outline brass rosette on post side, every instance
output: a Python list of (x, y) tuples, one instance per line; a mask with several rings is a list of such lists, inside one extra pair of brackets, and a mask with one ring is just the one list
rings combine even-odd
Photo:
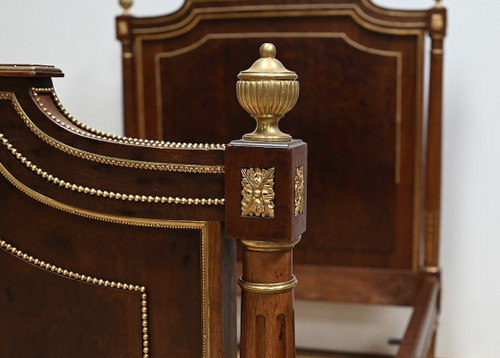
[(295, 106), (299, 95), (299, 86), (298, 77), (296, 73), (285, 68), (281, 62), (275, 58), (276, 54), (276, 49), (274, 45), (270, 43), (264, 43), (260, 48), (260, 53), (261, 57), (248, 69), (239, 73), (237, 85), (237, 95), (240, 105), (258, 122), (255, 131), (244, 135), (243, 139), (249, 141), (272, 142), (288, 142), (292, 140), (291, 136), (280, 131), (278, 127), (278, 123), (281, 118)]

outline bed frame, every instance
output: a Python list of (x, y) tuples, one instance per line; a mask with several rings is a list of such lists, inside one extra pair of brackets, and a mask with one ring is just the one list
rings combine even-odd
[[(252, 128), (252, 124), (234, 120), (243, 114), (230, 95), (235, 72), (254, 53), (256, 46), (265, 40), (275, 43), (288, 66), (299, 73), (303, 92), (299, 103), (282, 127), (293, 136), (299, 136), (310, 144), (308, 233), (303, 236), (304, 244), (295, 257), (295, 271), (301, 283), (295, 294), (300, 299), (413, 306), (414, 312), (400, 343), (398, 357), (422, 357), (432, 352), (438, 312), (440, 283), (439, 247), (443, 41), (446, 29), (446, 11), (438, 0), (430, 10), (408, 11), (381, 8), (368, 0), (191, 0), (173, 14), (143, 18), (129, 15), (130, 1), (123, 2), (125, 13), (117, 18), (117, 32), (123, 51), (124, 124), (127, 135), (156, 139), (227, 142)], [(427, 35), (430, 40), (430, 48), (425, 52)]]
[[(268, 143), (265, 138), (233, 141), (226, 145), (151, 141), (108, 134), (91, 128), (69, 114), (57, 97), (51, 78), (63, 76), (61, 70), (50, 66), (28, 65), (0, 65), (0, 190), (2, 197), (0, 214), (0, 357), (76, 357), (201, 357), (205, 358), (236, 357), (236, 281), (242, 288), (242, 357), (295, 357), (293, 301), (293, 289), (298, 282), (292, 272), (292, 251), (305, 229), (307, 190), (307, 145), (297, 139)], [(264, 117), (281, 116), (293, 107), (298, 95), (298, 84), (291, 71), (282, 79), (266, 72), (264, 67), (255, 80), (242, 72), (238, 90), (240, 101), (253, 108), (257, 106), (244, 90), (248, 85), (268, 99), (272, 112), (261, 111)], [(243, 249), (243, 274), (236, 280), (235, 239), (241, 241)], [(261, 62), (277, 61), (267, 55)]]

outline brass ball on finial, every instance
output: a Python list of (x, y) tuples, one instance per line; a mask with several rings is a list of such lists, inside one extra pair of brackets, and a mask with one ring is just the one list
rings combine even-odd
[(263, 58), (275, 58), (277, 52), (275, 46), (271, 43), (265, 43), (263, 44), (262, 44), (259, 50), (260, 56)]

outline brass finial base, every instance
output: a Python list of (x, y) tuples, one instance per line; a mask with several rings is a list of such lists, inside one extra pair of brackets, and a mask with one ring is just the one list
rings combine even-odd
[(274, 44), (266, 43), (261, 46), (260, 51), (261, 58), (256, 61), (248, 70), (240, 72), (237, 78), (241, 79), (237, 82), (237, 95), (240, 105), (258, 122), (255, 131), (244, 135), (242, 140), (265, 142), (288, 142), (292, 140), (291, 136), (280, 131), (278, 124), (279, 120), (289, 111), (293, 108), (298, 98), (299, 92), (299, 83), (295, 72), (287, 70), (280, 61), (275, 58), (276, 54), (276, 49)]
[(243, 140), (254, 141), (281, 142), (287, 142), (292, 140), (291, 136), (281, 131), (278, 126), (278, 121), (284, 116), (260, 116), (262, 117), (255, 118), (257, 122), (257, 126), (255, 130), (251, 133), (245, 134), (242, 138)]

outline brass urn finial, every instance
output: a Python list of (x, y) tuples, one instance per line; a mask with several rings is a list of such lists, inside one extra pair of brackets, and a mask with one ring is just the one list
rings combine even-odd
[(133, 0), (119, 0), (119, 2), (121, 6), (124, 10), (124, 15), (128, 15), (130, 14), (130, 10), (129, 10), (133, 4)]
[(252, 141), (273, 142), (287, 142), (292, 140), (291, 136), (280, 131), (278, 127), (278, 123), (281, 118), (295, 106), (299, 95), (299, 83), (297, 80), (298, 76), (295, 72), (287, 70), (280, 61), (275, 58), (276, 54), (276, 49), (274, 45), (270, 43), (264, 43), (260, 48), (260, 53), (261, 57), (248, 69), (239, 73), (237, 85), (237, 95), (240, 105), (257, 121), (257, 126), (254, 132), (243, 135), (244, 140)]
[(443, 6), (442, 4), (442, 0), (435, 0), (436, 4), (435, 5), (436, 8), (442, 8)]

